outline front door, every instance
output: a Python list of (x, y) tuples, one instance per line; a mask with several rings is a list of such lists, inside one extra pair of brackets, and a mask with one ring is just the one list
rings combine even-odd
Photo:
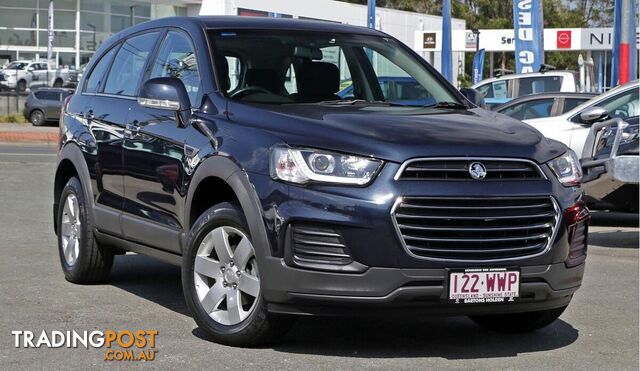
[[(198, 161), (198, 147), (207, 140), (192, 126), (187, 123), (183, 126), (178, 122), (174, 111), (143, 107), (138, 105), (132, 109), (127, 120), (128, 128), (124, 143), (124, 171), (125, 203), (123, 211), (123, 229), (126, 239), (172, 252), (181, 253), (180, 236), (184, 226), (184, 206), (186, 195), (187, 179)], [(169, 31), (160, 46), (148, 77), (175, 77), (181, 79), (189, 94), (192, 107), (199, 107), (201, 98), (201, 86), (193, 44), (188, 36), (180, 31)]]

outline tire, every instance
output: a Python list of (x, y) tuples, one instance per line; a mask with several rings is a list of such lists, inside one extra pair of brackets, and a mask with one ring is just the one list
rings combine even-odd
[(531, 332), (545, 327), (557, 320), (568, 306), (541, 311), (505, 314), (494, 315), (472, 316), (470, 317), (475, 323), (487, 329), (498, 332), (505, 333), (516, 333)]
[(30, 123), (34, 126), (40, 126), (44, 125), (46, 121), (45, 118), (43, 111), (42, 111), (38, 109), (32, 111), (29, 115), (29, 119)]
[(59, 88), (63, 86), (63, 81), (60, 79), (56, 79), (54, 82), (53, 87)]
[(16, 89), (19, 92), (25, 92), (27, 87), (27, 84), (25, 80), (20, 80), (17, 82)]
[(57, 217), (58, 247), (61, 264), (66, 280), (73, 283), (84, 284), (104, 281), (108, 276), (113, 263), (114, 254), (107, 248), (99, 245), (93, 234), (93, 221), (89, 212), (82, 186), (78, 178), (72, 176), (66, 184), (61, 193)]
[[(285, 317), (268, 313), (259, 286), (259, 275), (255, 255), (243, 212), (237, 203), (221, 203), (210, 208), (201, 215), (194, 224), (189, 235), (186, 251), (183, 255), (182, 272), (182, 284), (186, 302), (198, 326), (208, 334), (213, 341), (228, 345), (246, 347), (261, 345), (274, 340), (288, 331), (292, 321), (285, 321)], [(257, 286), (247, 285), (250, 281), (246, 277), (257, 279)], [(222, 244), (229, 254), (220, 253)], [(233, 302), (243, 302), (241, 306), (233, 306)], [(196, 270), (196, 257), (201, 267)], [(257, 290), (248, 290), (249, 286), (257, 287)], [(228, 241), (224, 245), (219, 241)], [(236, 273), (238, 278), (236, 288)], [(243, 309), (238, 312), (235, 308)]]

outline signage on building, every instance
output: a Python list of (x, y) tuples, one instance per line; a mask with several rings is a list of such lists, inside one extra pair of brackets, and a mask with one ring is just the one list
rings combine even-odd
[(557, 49), (570, 49), (571, 47), (572, 34), (571, 30), (558, 30), (556, 36), (556, 43)]
[[(544, 51), (569, 50), (611, 50), (613, 43), (613, 33), (612, 28), (546, 28), (544, 32)], [(484, 49), (488, 52), (515, 52), (515, 37), (513, 29), (481, 29), (479, 37), (479, 48)], [(475, 52), (475, 42), (472, 46), (467, 39), (467, 34), (472, 32), (468, 30), (452, 30), (452, 51), (457, 52)], [(425, 46), (425, 34), (435, 41), (439, 37), (440, 31), (428, 31), (417, 31), (414, 46), (416, 50), (435, 51), (440, 51), (440, 45), (436, 42), (429, 47)], [(640, 34), (636, 33), (636, 44), (640, 49)]]
[(475, 34), (471, 31), (466, 31), (465, 40), (466, 40), (465, 47), (467, 48), (471, 48), (475, 50), (476, 46), (476, 34)]
[(423, 48), (426, 49), (435, 49), (436, 47), (436, 32), (425, 32), (423, 35)]

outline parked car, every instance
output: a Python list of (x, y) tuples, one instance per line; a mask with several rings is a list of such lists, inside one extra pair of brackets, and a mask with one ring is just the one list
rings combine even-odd
[(6, 89), (13, 89), (20, 92), (25, 92), (27, 88), (32, 89), (49, 86), (56, 87), (62, 87), (68, 79), (68, 70), (50, 68), (45, 61), (39, 61), (19, 60), (10, 63), (0, 71), (0, 86)]
[(70, 70), (68, 76), (67, 80), (64, 82), (63, 86), (73, 88), (77, 87), (78, 82), (80, 81), (83, 73), (86, 66), (86, 64), (83, 64), (77, 69)]
[(508, 102), (515, 98), (527, 95), (548, 92), (579, 92), (578, 85), (574, 72), (570, 71), (554, 71), (520, 74), (511, 74), (484, 80), (471, 87), (481, 92), (485, 99), (485, 103), (490, 107)]
[[(436, 102), (423, 87), (414, 78), (401, 76), (382, 76), (377, 79), (386, 101), (398, 104), (417, 106), (422, 106), (434, 103)], [(354, 99), (354, 89), (352, 83), (336, 94), (343, 99)]]
[(494, 106), (492, 110), (506, 115), (519, 120), (524, 120), (549, 117), (555, 117), (571, 110), (577, 106), (596, 96), (596, 93), (570, 93), (555, 92), (551, 93), (544, 93), (528, 95), (512, 100), (509, 102), (498, 106)]
[(42, 88), (30, 93), (24, 105), (23, 114), (26, 119), (34, 126), (41, 126), (48, 122), (56, 122), (60, 119), (60, 114), (63, 101), (75, 91), (73, 89), (63, 88)]
[[(611, 186), (604, 189), (594, 187), (600, 182), (586, 185), (586, 192), (595, 200), (604, 202), (619, 210), (637, 212), (638, 208), (638, 189), (639, 160), (638, 155), (638, 116), (640, 112), (639, 92), (640, 84), (637, 80), (611, 90), (590, 100), (560, 116), (547, 118), (523, 120), (528, 124), (539, 130), (547, 137), (563, 142), (583, 158), (591, 159), (598, 156), (597, 152), (604, 150), (610, 150), (611, 143), (601, 148), (585, 148), (585, 144), (593, 124), (609, 118), (620, 118), (628, 124), (621, 136), (619, 150), (615, 160), (620, 168), (624, 167), (629, 174), (635, 174), (634, 180), (627, 177), (616, 179), (615, 177), (609, 182)], [(609, 137), (614, 138), (615, 128), (612, 130), (606, 129), (605, 138)]]
[[(83, 283), (107, 279), (114, 255), (130, 250), (181, 265), (185, 300), (198, 325), (219, 343), (246, 346), (262, 343), (287, 330), (292, 321), (286, 315), (376, 314), (414, 310), (416, 316), (439, 314), (468, 315), (479, 324), (498, 331), (532, 331), (552, 323), (563, 312), (581, 283), (585, 265), (588, 210), (583, 206), (578, 157), (562, 143), (544, 138), (539, 132), (519, 121), (472, 106), (473, 89), (463, 96), (417, 53), (387, 34), (367, 28), (318, 21), (232, 17), (180, 17), (145, 22), (118, 33), (102, 44), (88, 65), (79, 88), (63, 105), (59, 158), (54, 184), (54, 223), (62, 268), (67, 281)], [(406, 70), (438, 102), (427, 107), (401, 106), (385, 101), (378, 79), (386, 70)], [(347, 101), (338, 96), (341, 77), (353, 72), (355, 96)], [(295, 70), (296, 84), (287, 91), (284, 84), (290, 68)]]

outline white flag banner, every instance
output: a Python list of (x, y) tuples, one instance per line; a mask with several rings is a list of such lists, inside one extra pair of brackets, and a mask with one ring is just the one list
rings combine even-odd
[(53, 57), (53, 51), (54, 33), (53, 28), (54, 30), (54, 6), (53, 1), (50, 1), (48, 11), (48, 24), (47, 28), (48, 32), (47, 57), (47, 62), (50, 63)]

